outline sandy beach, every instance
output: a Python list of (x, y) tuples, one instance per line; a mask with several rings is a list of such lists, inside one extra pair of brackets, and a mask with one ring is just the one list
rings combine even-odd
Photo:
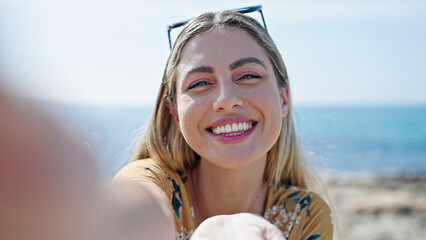
[(422, 239), (426, 236), (426, 175), (416, 176), (402, 176), (390, 178), (364, 177), (362, 181), (344, 179), (329, 181), (328, 193), (333, 204), (335, 212), (335, 216), (338, 232), (338, 239), (353, 240), (385, 240)]

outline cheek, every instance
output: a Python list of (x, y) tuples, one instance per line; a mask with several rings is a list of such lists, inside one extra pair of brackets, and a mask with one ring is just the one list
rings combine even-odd
[(253, 100), (251, 101), (255, 103), (264, 110), (272, 111), (275, 113), (281, 113), (281, 102), (282, 102), (280, 94), (278, 90), (273, 88), (269, 86), (266, 87), (258, 88), (251, 92), (249, 97)]
[(280, 94), (278, 90), (270, 87), (266, 87), (264, 88), (259, 88), (251, 94), (251, 102), (256, 106), (259, 111), (263, 113), (263, 117), (269, 126), (271, 130), (280, 132), (282, 125), (282, 110), (281, 106), (282, 102)]
[(202, 110), (203, 102), (199, 101), (200, 100), (195, 100), (185, 95), (181, 95), (183, 96), (178, 97), (178, 108), (179, 122), (182, 133), (184, 136), (190, 134), (191, 134), (191, 130), (195, 130), (198, 126), (202, 116), (203, 112)]

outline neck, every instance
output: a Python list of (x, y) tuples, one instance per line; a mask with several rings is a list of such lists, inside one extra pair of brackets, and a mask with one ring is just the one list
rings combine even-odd
[(210, 163), (209, 161), (201, 159), (199, 164), (192, 170), (191, 176), (193, 201), (195, 213), (195, 222), (196, 226), (206, 219), (216, 215), (242, 213), (240, 212), (247, 212), (259, 214), (263, 214), (267, 195), (267, 185), (263, 180), (263, 176), (266, 163), (266, 159), (257, 161), (249, 166), (242, 169), (232, 170), (219, 167)]

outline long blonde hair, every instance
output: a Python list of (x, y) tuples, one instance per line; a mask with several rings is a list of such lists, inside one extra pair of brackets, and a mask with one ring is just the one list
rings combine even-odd
[(176, 106), (176, 92), (175, 87), (176, 71), (183, 49), (190, 39), (200, 33), (216, 28), (243, 29), (263, 47), (273, 66), (277, 81), (277, 86), (288, 89), (289, 97), (288, 115), (282, 120), (282, 128), (278, 140), (268, 153), (266, 166), (263, 179), (270, 184), (280, 185), (284, 184), (306, 188), (310, 186), (311, 176), (308, 172), (308, 167), (298, 143), (293, 122), (291, 98), (286, 67), (276, 46), (267, 32), (257, 21), (245, 15), (229, 11), (224, 11), (217, 13), (205, 13), (195, 18), (187, 23), (177, 38), (171, 50), (164, 73), (155, 108), (146, 130), (137, 146), (135, 155), (133, 160), (139, 160), (147, 158), (151, 158), (161, 162), (173, 171), (185, 171), (195, 166), (200, 157), (186, 143), (175, 122), (170, 111), (170, 107)]

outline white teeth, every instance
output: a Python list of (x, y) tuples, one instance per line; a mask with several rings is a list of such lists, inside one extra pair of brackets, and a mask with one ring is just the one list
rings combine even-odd
[(235, 131), (233, 132), (238, 131), (238, 124), (237, 123), (233, 123), (232, 126), (232, 131)]
[(252, 128), (252, 122), (237, 122), (239, 123), (225, 124), (227, 125), (218, 126), (212, 129), (212, 132), (218, 135), (232, 136), (241, 134), (248, 130)]

